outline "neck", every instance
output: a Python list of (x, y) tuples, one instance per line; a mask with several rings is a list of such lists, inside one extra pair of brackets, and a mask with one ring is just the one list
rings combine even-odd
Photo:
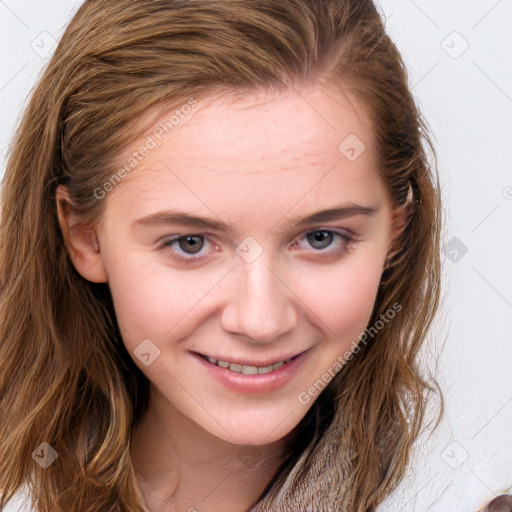
[(153, 512), (193, 511), (197, 510), (245, 512), (256, 502), (290, 452), (298, 433), (296, 428), (284, 438), (272, 444), (260, 446), (243, 446), (230, 443), (211, 434), (173, 408), (165, 398), (152, 388), (149, 408), (141, 422), (132, 429), (131, 453), (133, 465), (140, 489), (148, 507)]

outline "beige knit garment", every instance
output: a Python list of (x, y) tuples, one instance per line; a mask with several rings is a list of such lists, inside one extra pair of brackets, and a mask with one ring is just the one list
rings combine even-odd
[[(275, 498), (268, 501), (267, 496), (253, 507), (249, 512), (349, 512), (345, 489), (345, 485), (350, 469), (351, 449), (341, 444), (340, 425), (339, 419), (337, 416), (325, 433), (323, 438), (315, 448), (306, 450), (301, 456), (286, 480), (285, 484), (280, 488)], [(300, 475), (296, 484), (292, 484), (297, 476), (297, 469), (309, 456), (310, 460), (305, 473)]]

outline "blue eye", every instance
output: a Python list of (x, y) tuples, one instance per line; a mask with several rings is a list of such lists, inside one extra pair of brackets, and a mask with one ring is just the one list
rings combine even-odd
[[(334, 237), (335, 233), (331, 231), (324, 230), (322, 231), (318, 231), (312, 232), (307, 234), (306, 237), (309, 243), (316, 249), (323, 249), (331, 245), (332, 241)], [(315, 247), (315, 243), (319, 243), (320, 247)]]
[[(315, 251), (323, 256), (331, 258), (336, 257), (340, 257), (348, 252), (356, 241), (354, 237), (348, 235), (337, 231), (326, 229), (320, 229), (322, 230), (309, 231), (304, 237), (308, 243)], [(335, 248), (328, 250), (323, 250), (331, 246)], [(338, 244), (334, 243), (336, 238), (338, 238)], [(294, 247), (298, 246), (295, 242)]]
[[(299, 240), (306, 240), (316, 253), (324, 255), (331, 258), (340, 256), (348, 252), (351, 248), (355, 240), (352, 236), (332, 230), (323, 229), (308, 232)], [(160, 246), (169, 251), (172, 259), (184, 263), (193, 263), (203, 259), (207, 256), (199, 254), (205, 245), (205, 240), (209, 241), (205, 235), (197, 234), (189, 234), (176, 236), (166, 239)], [(335, 248), (330, 250), (323, 250), (334, 245)], [(297, 248), (297, 243), (294, 241), (293, 247)], [(337, 237), (339, 240), (337, 244), (334, 242)]]

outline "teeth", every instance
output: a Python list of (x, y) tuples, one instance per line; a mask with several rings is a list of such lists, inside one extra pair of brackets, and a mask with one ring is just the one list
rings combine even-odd
[(285, 364), (289, 363), (292, 359), (292, 358), (282, 361), (266, 367), (259, 367), (247, 365), (242, 365), (234, 363), (230, 363), (226, 361), (222, 361), (211, 357), (202, 356), (211, 363), (234, 372), (239, 373), (246, 375), (266, 374), (276, 370)]
[(258, 374), (258, 368), (254, 366), (243, 365), (242, 368), (241, 373), (245, 374), (246, 375), (251, 375)]

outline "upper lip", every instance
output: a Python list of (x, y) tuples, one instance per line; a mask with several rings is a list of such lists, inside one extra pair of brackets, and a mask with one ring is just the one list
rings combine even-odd
[(301, 352), (295, 352), (292, 354), (281, 356), (277, 356), (272, 358), (268, 358), (264, 360), (256, 360), (248, 358), (246, 359), (235, 357), (226, 357), (214, 355), (205, 354), (200, 352), (193, 352), (201, 356), (213, 358), (219, 361), (225, 361), (231, 364), (236, 364), (248, 366), (265, 367), (296, 357), (307, 351), (305, 349)]

